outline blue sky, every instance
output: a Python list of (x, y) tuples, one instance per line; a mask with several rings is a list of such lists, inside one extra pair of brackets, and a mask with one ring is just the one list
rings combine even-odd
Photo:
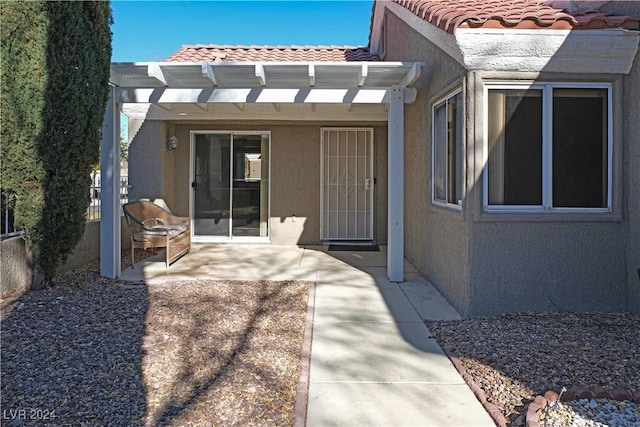
[(255, 1), (232, 0), (228, 1), (127, 1), (113, 0), (111, 4), (114, 21), (112, 28), (113, 36), (113, 49), (112, 62), (131, 62), (162, 61), (185, 44), (276, 45), (346, 45), (367, 46), (373, 0), (307, 1), (303, 0)]

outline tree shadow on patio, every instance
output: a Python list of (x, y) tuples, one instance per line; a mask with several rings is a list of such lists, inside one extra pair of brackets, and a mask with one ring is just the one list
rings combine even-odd
[(151, 286), (147, 330), (143, 345), (144, 353), (142, 368), (147, 394), (148, 408), (145, 425), (182, 425), (186, 423), (207, 421), (215, 425), (249, 425), (256, 422), (280, 425), (293, 423), (293, 409), (300, 367), (300, 356), (309, 284), (302, 282), (258, 282), (206, 281), (202, 280)]
[[(276, 282), (184, 281), (146, 286), (128, 285), (99, 277), (96, 271), (81, 271), (62, 276), (55, 287), (24, 294), (5, 307), (2, 324), (2, 406), (8, 416), (21, 417), (22, 425), (36, 425), (43, 422), (102, 425), (183, 425), (190, 422), (235, 425), (263, 424), (293, 424), (295, 398), (300, 372), (300, 355), (306, 315), (309, 282)], [(30, 409), (38, 419), (30, 420)]]
[(25, 293), (3, 308), (2, 333), (2, 407), (9, 419), (21, 420), (22, 425), (40, 425), (47, 422), (66, 424), (118, 424), (139, 425), (146, 411), (145, 392), (139, 367), (142, 359), (141, 345), (146, 330), (144, 321), (147, 311), (147, 297), (145, 288), (127, 289), (117, 286), (98, 276), (97, 272), (85, 271), (63, 275), (57, 280), (54, 287)]

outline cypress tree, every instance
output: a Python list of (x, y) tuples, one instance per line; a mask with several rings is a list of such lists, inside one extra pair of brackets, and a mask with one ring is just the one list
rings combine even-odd
[(108, 2), (94, 1), (52, 2), (46, 1), (5, 1), (1, 3), (2, 75), (2, 189), (14, 202), (16, 226), (25, 230), (27, 242), (36, 270), (44, 274), (45, 281), (49, 282), (83, 235), (87, 208), (90, 202), (90, 172), (99, 160), (100, 131), (108, 97), (109, 68), (111, 53), (111, 10)]

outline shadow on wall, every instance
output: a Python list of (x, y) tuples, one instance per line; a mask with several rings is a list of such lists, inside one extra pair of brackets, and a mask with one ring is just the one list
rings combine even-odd
[[(491, 86), (492, 73), (484, 70), (473, 84), (477, 93), (485, 88), (487, 112), (480, 108), (476, 118), (485, 121), (487, 154), (486, 163), (476, 165), (481, 172), (468, 191), (473, 233), (471, 242), (473, 254), (470, 271), (471, 302), (466, 314), (475, 315), (534, 310), (557, 311), (618, 311), (627, 309), (626, 265), (629, 261), (624, 242), (627, 218), (621, 221), (623, 197), (629, 198), (627, 180), (638, 181), (627, 172), (613, 169), (622, 165), (623, 145), (633, 145), (620, 128), (624, 120), (622, 116), (638, 108), (621, 108), (629, 99), (623, 99), (622, 90), (623, 79), (614, 77), (603, 80), (601, 74), (611, 64), (595, 58), (585, 70), (588, 58), (576, 56), (574, 52), (584, 52), (584, 32), (575, 29), (562, 39), (550, 38), (548, 48), (556, 53), (550, 58), (540, 58), (542, 71), (530, 87)], [(482, 147), (485, 141), (476, 140), (469, 144)], [(558, 85), (557, 72), (565, 74)], [(552, 112), (547, 116), (546, 105), (552, 105)], [(609, 116), (609, 102), (612, 106), (613, 116)], [(631, 72), (639, 73), (637, 66)]]

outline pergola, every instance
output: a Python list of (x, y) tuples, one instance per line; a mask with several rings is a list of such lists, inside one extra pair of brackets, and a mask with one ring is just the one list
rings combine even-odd
[(152, 104), (160, 107), (167, 118), (180, 119), (181, 108), (194, 108), (211, 120), (217, 119), (216, 112), (208, 110), (210, 105), (233, 106), (240, 119), (244, 119), (244, 108), (249, 104), (267, 106), (275, 112), (286, 106), (303, 104), (310, 105), (310, 114), (314, 114), (316, 107), (324, 104), (339, 105), (383, 105), (388, 115), (388, 278), (393, 281), (403, 281), (404, 241), (404, 163), (403, 159), (404, 119), (404, 104), (415, 102), (416, 90), (410, 86), (420, 77), (421, 63), (411, 62), (191, 62), (151, 62), (147, 63), (112, 63), (111, 68), (109, 101), (102, 130), (101, 153), (101, 210), (100, 255), (101, 275), (112, 278), (119, 277), (121, 273), (120, 254), (121, 250), (120, 223), (120, 163), (119, 120), (122, 103)]

